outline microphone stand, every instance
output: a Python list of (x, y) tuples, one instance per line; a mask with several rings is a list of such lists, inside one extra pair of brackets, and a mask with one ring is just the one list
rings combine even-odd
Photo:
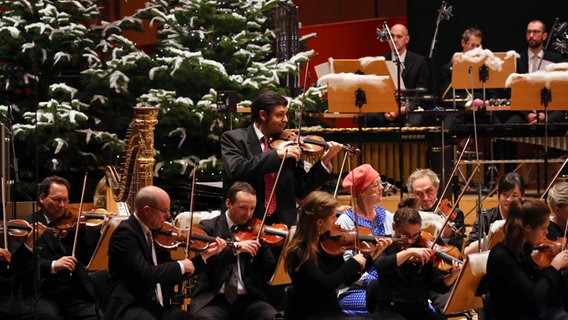
[[(402, 115), (402, 99), (401, 80), (401, 76), (402, 72), (405, 68), (404, 63), (401, 58), (400, 54), (397, 48), (387, 23), (386, 24), (386, 20), (383, 25), (383, 32), (387, 33), (390, 48), (393, 55), (392, 58), (396, 64), (397, 68), (397, 91), (396, 96), (397, 108), (398, 112), (399, 146), (399, 175), (401, 186), (404, 184), (403, 159), (402, 127), (404, 126)], [(401, 188), (400, 198), (402, 201), (403, 195), (403, 188)]]
[[(485, 228), (482, 222), (482, 216), (484, 212), (482, 204), (481, 176), (479, 153), (478, 138), (475, 109), (473, 106), (474, 95), (473, 74), (472, 66), (470, 65), (469, 69), (470, 81), (471, 85), (472, 105), (473, 124), (474, 132), (474, 137), (476, 154), (478, 181), (478, 190), (477, 194), (478, 198), (478, 203), (477, 218), (479, 222), (479, 238), (480, 240), (484, 238), (486, 233)], [(478, 241), (478, 252), (486, 251), (487, 247), (487, 241), (483, 241), (483, 250), (481, 247), (481, 241)]]
[(545, 147), (543, 156), (544, 164), (544, 186), (548, 185), (548, 104), (551, 100), (551, 90), (545, 87), (541, 91), (541, 103), (544, 108), (545, 120), (544, 118), (545, 132)]

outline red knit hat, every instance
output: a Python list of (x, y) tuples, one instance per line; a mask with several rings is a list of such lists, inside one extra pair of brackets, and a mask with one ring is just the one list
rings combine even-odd
[(350, 172), (344, 179), (342, 185), (347, 191), (352, 192), (353, 196), (356, 197), (361, 194), (364, 190), (376, 180), (379, 174), (370, 164), (364, 164), (357, 167)]

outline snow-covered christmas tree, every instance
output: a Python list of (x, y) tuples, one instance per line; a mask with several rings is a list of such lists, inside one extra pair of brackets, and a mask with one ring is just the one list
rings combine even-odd
[[(187, 178), (192, 166), (199, 161), (210, 175), (220, 171), (218, 137), (227, 128), (226, 113), (216, 112), (218, 91), (236, 91), (238, 105), (244, 107), (262, 90), (276, 90), (287, 96), (291, 92), (282, 79), (298, 75), (300, 65), (312, 55), (312, 51), (301, 52), (279, 61), (274, 48), (276, 36), (274, 13), (278, 6), (290, 2), (257, 0), (240, 1), (156, 0), (150, 1), (132, 17), (113, 22), (104, 21), (97, 6), (105, 3), (91, 0), (27, 1), (0, 0), (0, 8), (4, 9), (0, 22), (0, 77), (2, 85), (0, 107), (5, 116), (4, 123), (12, 126), (19, 165), (20, 197), (35, 198), (35, 182), (48, 175), (59, 174), (75, 182), (81, 181), (84, 171), (93, 172), (95, 177), (101, 177), (105, 165), (119, 165), (126, 129), (132, 118), (132, 106), (148, 105), (161, 107), (155, 134), (156, 174), (163, 177)], [(139, 29), (144, 18), (160, 31), (152, 54), (142, 51), (123, 35), (123, 29)], [(308, 104), (321, 97), (321, 89), (310, 89), (305, 99)], [(290, 98), (292, 112), (300, 106), (300, 97)], [(231, 124), (236, 126), (241, 117), (236, 116)]]

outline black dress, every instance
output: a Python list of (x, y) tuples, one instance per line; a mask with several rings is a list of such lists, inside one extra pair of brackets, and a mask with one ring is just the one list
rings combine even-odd
[[(339, 305), (336, 290), (342, 284), (349, 285), (361, 277), (361, 266), (354, 258), (344, 261), (342, 256), (331, 256), (322, 251), (318, 255), (318, 265), (313, 260), (309, 260), (302, 264), (297, 271), (290, 272), (290, 275), (294, 289), (293, 309), (296, 316), (294, 319), (364, 319), (359, 317), (343, 313)], [(289, 257), (298, 262), (300, 254), (299, 255)]]

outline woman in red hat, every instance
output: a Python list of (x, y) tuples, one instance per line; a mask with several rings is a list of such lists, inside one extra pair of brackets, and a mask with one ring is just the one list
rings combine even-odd
[[(392, 234), (392, 230), (393, 214), (381, 206), (377, 205), (382, 199), (383, 188), (380, 175), (370, 164), (363, 164), (352, 170), (343, 180), (343, 187), (352, 194), (354, 205), (341, 214), (336, 223), (346, 230), (352, 230), (357, 226), (365, 227), (371, 229), (376, 236), (383, 236)], [(350, 286), (342, 288), (339, 292), (339, 299), (340, 305), (345, 313), (371, 318), (366, 307), (365, 303), (366, 293), (366, 288), (369, 281), (377, 278), (377, 271), (372, 267), (367, 270), (361, 277), (361, 278)], [(353, 256), (353, 251), (346, 251), (344, 257), (345, 261)]]

